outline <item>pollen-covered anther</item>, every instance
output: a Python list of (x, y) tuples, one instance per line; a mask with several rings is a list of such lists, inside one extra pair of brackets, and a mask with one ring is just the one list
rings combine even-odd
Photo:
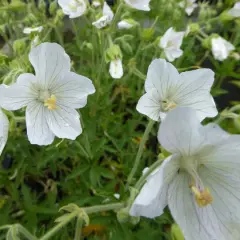
[(190, 187), (195, 195), (195, 199), (199, 207), (204, 207), (212, 203), (213, 199), (213, 198), (208, 188), (203, 189), (205, 190), (200, 191), (194, 186)]
[(55, 95), (51, 95), (51, 97), (46, 100), (45, 99), (44, 106), (48, 107), (49, 110), (55, 110), (57, 108), (56, 104), (56, 100), (57, 100)]

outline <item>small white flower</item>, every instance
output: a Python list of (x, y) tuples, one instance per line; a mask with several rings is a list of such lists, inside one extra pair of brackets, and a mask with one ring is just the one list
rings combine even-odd
[(107, 3), (105, 2), (104, 1), (103, 12), (103, 16), (101, 18), (94, 22), (92, 24), (99, 29), (100, 29), (107, 26), (108, 25), (112, 22), (114, 15), (111, 9)]
[(167, 204), (174, 219), (181, 229), (186, 240), (211, 240), (215, 239), (222, 240), (236, 240), (234, 232), (229, 223), (234, 222), (240, 222), (240, 178), (239, 174), (240, 168), (239, 158), (240, 154), (240, 135), (230, 135), (214, 124), (210, 124), (206, 126), (202, 126), (195, 111), (189, 108), (179, 107), (169, 113), (160, 126), (158, 138), (163, 147), (172, 154), (165, 160), (161, 166), (148, 176), (147, 181), (132, 205), (130, 212), (131, 216), (144, 216), (149, 218), (153, 218), (161, 215)]
[(119, 193), (115, 193), (114, 196), (116, 199), (120, 199), (120, 194)]
[(211, 42), (212, 44), (212, 51), (213, 55), (216, 60), (222, 61), (228, 58), (229, 55), (231, 51), (235, 49), (235, 48), (232, 44), (221, 37), (216, 37), (218, 38), (213, 38)]
[(198, 3), (197, 5), (196, 0), (185, 0), (187, 1), (183, 1), (179, 3), (179, 6), (184, 9), (185, 9), (186, 14), (189, 16), (193, 13), (194, 9), (198, 7)]
[(150, 11), (150, 9), (149, 5), (151, 0), (125, 0), (125, 1), (130, 7), (140, 10), (146, 11)]
[(65, 15), (69, 15), (69, 18), (76, 18), (81, 16), (85, 13), (87, 9), (87, 5), (85, 1), (86, 0), (58, 0), (58, 3), (61, 7)]
[(86, 105), (88, 95), (94, 93), (95, 89), (91, 81), (87, 78), (70, 71), (71, 62), (69, 57), (61, 46), (55, 43), (43, 43), (32, 49), (29, 55), (29, 59), (35, 70), (35, 75), (28, 73), (21, 74), (18, 78), (16, 83), (10, 86), (7, 86), (1, 91), (0, 100), (2, 107), (8, 110), (16, 110), (26, 106), (26, 114), (27, 134), (29, 139), (32, 144), (45, 145), (51, 144), (56, 136), (60, 138), (65, 138), (74, 140), (82, 131), (79, 118), (79, 114), (75, 109), (81, 108)]
[(118, 23), (118, 28), (121, 29), (129, 29), (133, 27), (135, 25), (126, 20), (123, 20)]
[(214, 81), (214, 72), (209, 69), (200, 69), (191, 71), (183, 72), (179, 74), (177, 70), (172, 64), (167, 62), (163, 59), (154, 59), (149, 67), (145, 84), (145, 89), (146, 93), (139, 99), (137, 106), (137, 110), (141, 113), (156, 121), (163, 119), (168, 112), (178, 106), (186, 106), (195, 109), (200, 120), (202, 120), (207, 117), (213, 117), (217, 115), (217, 110), (213, 99), (210, 93), (211, 87)]
[(25, 34), (29, 34), (33, 32), (41, 32), (43, 29), (43, 27), (41, 26), (33, 28), (26, 27), (28, 28), (24, 28), (23, 33)]
[(122, 61), (119, 57), (118, 59), (112, 60), (111, 59), (109, 72), (112, 77), (112, 78), (116, 79), (120, 79), (123, 75), (123, 70)]
[(96, 7), (96, 8), (102, 5), (101, 4), (99, 1), (93, 1), (92, 4), (92, 6)]
[(228, 11), (229, 14), (234, 17), (240, 17), (240, 2), (236, 2), (233, 8)]
[(177, 58), (181, 56), (183, 53), (184, 52), (180, 49), (183, 39), (185, 33), (183, 32), (175, 32), (173, 28), (172, 27), (168, 29), (164, 35), (160, 40), (159, 47), (165, 50), (164, 51), (164, 52), (168, 60), (168, 61), (172, 62), (173, 61)]

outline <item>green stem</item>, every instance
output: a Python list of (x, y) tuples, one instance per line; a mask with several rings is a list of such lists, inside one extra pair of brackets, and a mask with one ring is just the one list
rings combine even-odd
[(80, 217), (78, 217), (76, 225), (75, 234), (74, 240), (80, 240), (81, 239), (81, 235), (83, 223), (83, 219)]
[(132, 71), (132, 73), (133, 73), (141, 79), (144, 80), (146, 79), (146, 75), (145, 75), (140, 71), (136, 68), (135, 67)]
[(71, 21), (73, 29), (75, 36), (78, 49), (80, 50), (81, 44), (80, 39), (78, 37), (78, 30), (76, 25), (73, 18), (72, 20), (71, 18)]
[(109, 32), (111, 33), (115, 31), (116, 25), (120, 17), (122, 9), (123, 9), (124, 3), (122, 2), (121, 1), (118, 7), (113, 20), (111, 25), (110, 30)]
[(137, 171), (139, 165), (143, 152), (145, 144), (149, 136), (149, 134), (155, 122), (156, 121), (150, 120), (147, 126), (141, 141), (134, 164), (134, 165), (128, 177), (127, 184), (127, 189), (132, 182), (134, 176)]
[(73, 211), (75, 212), (70, 213), (67, 219), (63, 221), (58, 224), (53, 228), (47, 232), (44, 236), (39, 239), (41, 240), (45, 240), (49, 239), (53, 236), (59, 231), (60, 231), (62, 227), (63, 227), (67, 224), (74, 218), (79, 214), (78, 211)]
[(111, 203), (113, 204), (101, 205), (95, 205), (97, 206), (83, 208), (84, 211), (88, 214), (99, 212), (113, 210), (117, 210), (123, 208), (125, 205), (125, 203)]
[(17, 228), (20, 233), (25, 237), (30, 240), (38, 240), (38, 238), (34, 236), (27, 230), (21, 225), (18, 224)]

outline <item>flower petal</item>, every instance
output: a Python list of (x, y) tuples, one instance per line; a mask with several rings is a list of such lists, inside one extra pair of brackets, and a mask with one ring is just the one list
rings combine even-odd
[(200, 120), (202, 120), (207, 117), (215, 117), (218, 112), (215, 105), (214, 101), (210, 93), (211, 87), (214, 81), (214, 72), (209, 69), (200, 69), (181, 73), (180, 76), (180, 80), (174, 96), (173, 99), (179, 106), (183, 106), (190, 107), (196, 110), (198, 116)]
[(168, 112), (168, 113), (164, 120), (161, 124), (158, 134), (158, 140), (166, 150), (172, 153), (180, 153), (184, 156), (191, 156), (196, 153), (204, 146), (205, 142), (205, 135), (203, 134), (202, 127), (196, 113), (193, 109), (189, 108), (182, 107), (178, 107)]
[(130, 210), (130, 215), (135, 216), (144, 216), (149, 218), (153, 218), (162, 215), (163, 211), (167, 204), (166, 193), (167, 195), (168, 185), (171, 180), (172, 180), (179, 168), (179, 160), (171, 156), (165, 160), (161, 166), (148, 176), (147, 181), (141, 190), (139, 194), (135, 200)]
[(145, 84), (145, 88), (146, 92), (153, 90), (153, 89), (157, 91), (160, 99), (164, 99), (168, 96), (173, 94), (175, 91), (174, 85), (175, 86), (179, 80), (179, 74), (177, 70), (171, 63), (167, 63), (166, 60), (162, 59), (157, 59), (153, 60), (148, 69), (147, 78)]
[(126, 3), (133, 8), (140, 10), (146, 11), (150, 11), (150, 7), (149, 6), (150, 0), (134, 0), (136, 1), (129, 0), (125, 0)]
[(8, 110), (16, 110), (21, 108), (25, 106), (29, 103), (33, 101), (33, 100), (37, 95), (38, 94), (36, 90), (35, 91), (33, 86), (36, 82), (36, 78), (33, 74), (25, 73), (19, 76), (15, 84), (9, 85), (11, 86), (3, 85), (3, 83), (0, 87), (0, 105), (4, 108)]
[(112, 78), (116, 79), (120, 79), (123, 75), (123, 71), (122, 60), (120, 59), (115, 59), (117, 60), (112, 60), (110, 63), (110, 71), (109, 69), (110, 74), (112, 77)]
[(58, 137), (61, 138), (65, 138), (73, 140), (82, 133), (82, 129), (80, 123), (79, 115), (77, 111), (76, 110), (64, 105), (65, 104), (58, 103), (57, 109), (55, 110), (49, 110), (47, 113), (47, 120), (49, 127), (54, 134)]
[(70, 59), (69, 57), (64, 50), (59, 44), (45, 42), (47, 43), (43, 43), (32, 49), (29, 55), (29, 59), (35, 70), (36, 74), (37, 80), (42, 87), (47, 89), (49, 85), (51, 85), (57, 80), (65, 75), (65, 73), (70, 71)]
[(164, 52), (166, 56), (167, 60), (171, 62), (180, 57), (183, 53), (184, 52), (180, 49), (172, 48), (167, 48), (163, 50), (165, 51)]
[(138, 112), (142, 113), (142, 114), (146, 115), (150, 118), (156, 121), (159, 121), (160, 119), (160, 114), (161, 110), (159, 94), (158, 94), (157, 90), (152, 90), (143, 95), (139, 100), (136, 108)]
[(9, 122), (7, 117), (0, 108), (0, 154), (1, 154), (6, 144), (8, 137)]
[(218, 237), (221, 231), (217, 223), (217, 219), (211, 205), (201, 208), (196, 205), (193, 195), (189, 186), (191, 182), (191, 177), (184, 172), (180, 172), (174, 180), (170, 183), (168, 193), (168, 205), (170, 209), (172, 215), (175, 220), (180, 227), (183, 233), (186, 240), (204, 240), (209, 239), (213, 240), (217, 239), (220, 240), (229, 239), (227, 238), (222, 238), (222, 236)]
[(31, 143), (31, 144), (44, 145), (48, 145), (52, 143), (54, 139), (54, 135), (49, 128), (47, 123), (46, 120), (46, 111), (47, 111), (46, 107), (44, 107), (42, 103), (37, 102), (33, 102), (27, 106), (26, 112), (26, 116), (27, 132), (28, 138)]
[(87, 99), (88, 95), (92, 94), (95, 92), (95, 88), (91, 80), (86, 77), (77, 74), (73, 72), (69, 72), (64, 75), (65, 76), (54, 83), (54, 84), (50, 86), (52, 94), (56, 96), (57, 100), (57, 101), (61, 101), (65, 106), (69, 106), (71, 108), (81, 108), (85, 106), (87, 102)]

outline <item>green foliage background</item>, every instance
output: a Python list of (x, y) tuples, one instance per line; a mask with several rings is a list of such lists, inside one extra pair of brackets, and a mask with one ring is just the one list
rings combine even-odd
[[(40, 42), (59, 42), (71, 57), (73, 70), (92, 79), (97, 90), (95, 94), (89, 97), (87, 106), (80, 110), (84, 132), (75, 141), (56, 139), (52, 145), (44, 147), (29, 144), (27, 137), (23, 110), (7, 114), (11, 123), (8, 142), (1, 157), (0, 178), (0, 225), (20, 223), (36, 236), (40, 236), (55, 225), (54, 221), (59, 215), (59, 208), (72, 202), (80, 206), (91, 206), (109, 202), (119, 202), (112, 194), (120, 193), (120, 201), (126, 201), (130, 194), (125, 188), (126, 181), (134, 162), (139, 143), (147, 124), (147, 118), (136, 111), (136, 103), (144, 91), (144, 76), (152, 59), (163, 56), (155, 40), (173, 25), (177, 30), (184, 31), (189, 23), (196, 21), (207, 35), (217, 33), (235, 45), (236, 52), (240, 52), (240, 19), (222, 22), (219, 16), (225, 9), (232, 7), (234, 1), (216, 1), (212, 4), (202, 3), (192, 17), (188, 18), (183, 10), (178, 7), (178, 1), (170, 0), (151, 0), (151, 12), (137, 11), (126, 7), (120, 17), (130, 17), (139, 22), (141, 27), (136, 27), (130, 30), (118, 30), (113, 26), (99, 31), (91, 24), (100, 10), (91, 9), (82, 17), (71, 20), (63, 15), (56, 1), (50, 1), (48, 5), (42, 0), (37, 4), (33, 1), (14, 0), (10, 3), (6, 0), (0, 2), (0, 24), (1, 46), (0, 59), (0, 78), (3, 83), (12, 84), (20, 73), (34, 72), (27, 58), (34, 35), (24, 35), (22, 31), (24, 27), (43, 26), (43, 31), (39, 34)], [(240, 133), (240, 119), (237, 111), (229, 113), (229, 106), (239, 104), (240, 98), (235, 94), (240, 86), (240, 74), (239, 61), (230, 58), (221, 63), (213, 59), (202, 34), (198, 32), (188, 35), (184, 40), (182, 47), (184, 54), (173, 63), (180, 71), (200, 67), (210, 67), (216, 74), (215, 83), (212, 92), (222, 113), (217, 119), (225, 130), (234, 133)], [(103, 212), (91, 215), (91, 227), (97, 225), (99, 230), (93, 231), (85, 239), (111, 239), (115, 240), (130, 239), (170, 239), (172, 219), (167, 209), (165, 214), (153, 220), (143, 218), (136, 226), (130, 222), (119, 223), (114, 212)], [(109, 66), (105, 63), (104, 56), (108, 45), (107, 38), (109, 34), (123, 52), (124, 76), (120, 81), (112, 79), (108, 71)], [(156, 137), (158, 127), (156, 123), (147, 142), (135, 181), (139, 178), (143, 169), (155, 162), (161, 152)], [(63, 228), (53, 239), (60, 240), (73, 239), (75, 223), (71, 222), (68, 226)], [(5, 239), (6, 232), (1, 231), (0, 239)], [(6, 164), (12, 159), (12, 165), (6, 168)], [(113, 8), (114, 12), (118, 6), (117, 2)]]

